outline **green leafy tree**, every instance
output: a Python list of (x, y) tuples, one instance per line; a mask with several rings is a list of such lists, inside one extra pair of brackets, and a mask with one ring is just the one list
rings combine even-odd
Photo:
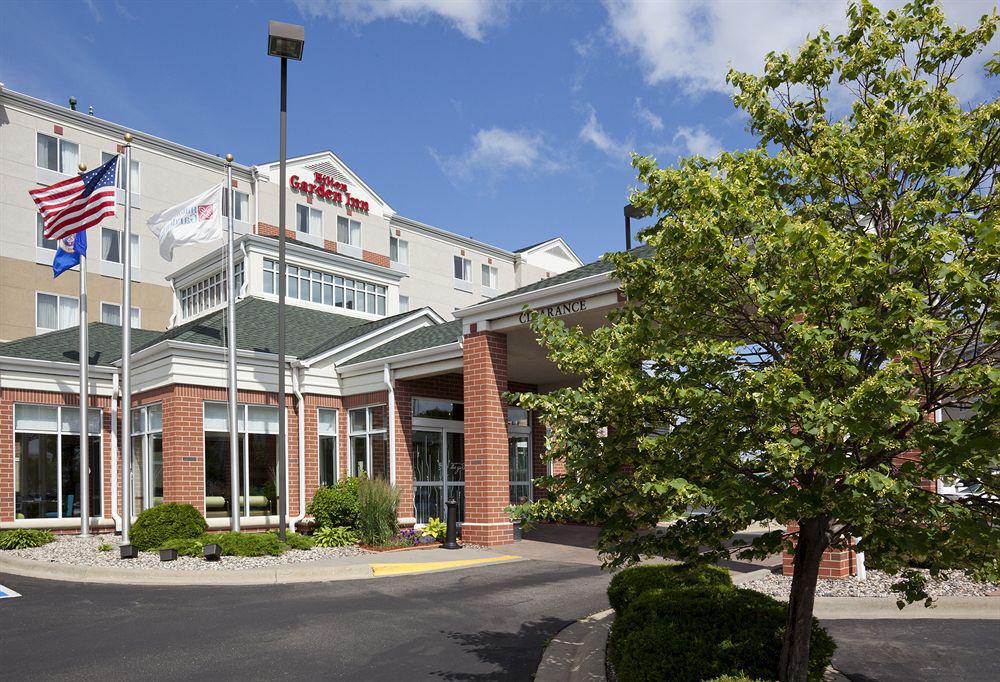
[[(822, 553), (858, 537), (871, 565), (905, 576), (899, 588), (908, 602), (927, 597), (920, 576), (909, 566), (966, 570), (981, 578), (997, 577), (1000, 552), (1000, 477), (998, 473), (1000, 254), (997, 226), (1000, 108), (996, 100), (964, 106), (953, 92), (959, 64), (989, 48), (997, 25), (995, 10), (971, 29), (951, 28), (937, 4), (921, 0), (884, 14), (867, 2), (848, 7), (849, 31), (836, 37), (822, 29), (793, 55), (769, 53), (762, 76), (730, 71), (736, 106), (746, 112), (759, 145), (746, 151), (682, 159), (677, 167), (659, 168), (652, 158), (634, 157), (641, 187), (632, 202), (658, 217), (638, 250), (609, 256), (627, 302), (592, 334), (536, 314), (532, 324), (559, 368), (582, 379), (579, 387), (516, 397), (521, 405), (542, 411), (550, 430), (548, 454), (565, 460), (567, 475), (546, 482), (554, 498), (540, 504), (539, 514), (567, 511), (603, 525), (600, 546), (620, 565), (648, 555), (711, 559), (725, 556), (731, 536), (752, 523), (774, 519), (798, 524), (737, 545), (742, 556), (763, 556), (796, 543), (790, 607), (778, 675), (781, 680), (806, 680), (811, 616)], [(960, 478), (978, 492), (962, 497), (941, 497), (928, 483), (940, 478)], [(648, 530), (664, 518), (675, 522), (655, 533)], [(996, 58), (985, 66), (991, 77), (1000, 71)]]

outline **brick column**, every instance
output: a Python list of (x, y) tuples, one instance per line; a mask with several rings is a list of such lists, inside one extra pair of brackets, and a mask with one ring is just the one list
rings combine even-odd
[(175, 385), (162, 395), (163, 411), (163, 495), (165, 503), (172, 502), (190, 504), (205, 514), (204, 434), (203, 427), (204, 391), (196, 387)]
[(394, 387), (395, 453), (395, 483), (399, 496), (397, 518), (405, 521), (405, 525), (411, 525), (415, 514), (414, 503), (412, 448), (412, 399), (414, 395), (409, 381), (397, 380)]
[(462, 535), (466, 541), (478, 544), (493, 545), (513, 542), (513, 528), (503, 508), (509, 504), (509, 467), (507, 446), (506, 407), (501, 394), (507, 390), (507, 340), (505, 335), (494, 332), (472, 332), (464, 338), (465, 462), (465, 514)]
[[(856, 554), (852, 546), (846, 547), (830, 548), (824, 551), (821, 561), (819, 575), (819, 579), (832, 579), (847, 578), (856, 574)], [(793, 570), (794, 552), (784, 550), (782, 557), (782, 574), (786, 576), (792, 576)], [(798, 530), (798, 523), (789, 521), (787, 529), (790, 533)]]

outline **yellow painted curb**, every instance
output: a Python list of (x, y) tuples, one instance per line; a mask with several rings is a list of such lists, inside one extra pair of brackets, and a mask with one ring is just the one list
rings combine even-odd
[(503, 555), (498, 557), (448, 561), (405, 563), (386, 563), (370, 564), (373, 575), (378, 577), (408, 573), (415, 573), (493, 563), (521, 559), (522, 557), (514, 555)]

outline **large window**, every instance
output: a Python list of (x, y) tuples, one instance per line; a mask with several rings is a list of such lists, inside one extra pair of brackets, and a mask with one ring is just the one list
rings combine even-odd
[(409, 265), (408, 245), (408, 241), (399, 238), (394, 236), (390, 236), (390, 261), (398, 264), (405, 265)]
[[(276, 471), (277, 453), (278, 413), (275, 407), (256, 405), (239, 405), (237, 409), (240, 453), (239, 489), (240, 495), (238, 502), (241, 516), (256, 516), (276, 513), (278, 501)], [(228, 407), (226, 403), (204, 402), (205, 474), (205, 508), (207, 517), (227, 517), (231, 515), (230, 467)]]
[[(234, 208), (234, 220), (245, 222), (249, 222), (249, 194), (234, 189), (233, 194), (234, 198), (233, 202)], [(224, 191), (222, 205), (223, 216), (228, 217), (229, 192)]]
[[(290, 298), (380, 315), (386, 315), (386, 286), (338, 276), (302, 267), (288, 265), (286, 294)], [(276, 261), (264, 259), (264, 293), (277, 294), (278, 266)]]
[(471, 283), (472, 281), (472, 275), (471, 260), (460, 256), (454, 256), (454, 277), (455, 279)]
[(388, 478), (389, 470), (387, 440), (387, 407), (382, 405), (350, 410), (349, 415), (349, 466), (351, 475), (359, 475), (366, 474), (375, 478)]
[(445, 501), (455, 499), (458, 503), (458, 521), (464, 520), (465, 475), (464, 462), (464, 405), (460, 402), (439, 399), (415, 398), (412, 402), (413, 427), (411, 452), (412, 456), (414, 492), (414, 513), (418, 523), (427, 523), (431, 517), (443, 518), (446, 510)]
[(131, 454), (132, 458), (132, 476), (133, 514), (138, 514), (141, 510), (163, 503), (163, 404), (157, 403), (133, 409), (131, 426), (132, 442)]
[[(140, 193), (140, 181), (139, 162), (135, 160), (131, 160), (131, 170), (129, 179), (130, 185), (130, 194), (136, 194)], [(124, 157), (119, 154), (118, 169), (116, 176), (116, 184), (119, 189), (125, 190), (125, 175), (121, 172), (121, 168), (124, 163)], [(102, 165), (111, 160), (115, 155), (107, 152), (102, 152)]]
[[(25, 404), (15, 404), (14, 409), (14, 464), (15, 518), (20, 519), (69, 518), (80, 516), (80, 423), (78, 407)], [(90, 512), (91, 516), (101, 516), (101, 410), (91, 408), (87, 415)]]
[(337, 221), (337, 241), (341, 243), (360, 248), (361, 246), (361, 222), (354, 220), (350, 220), (343, 216), (338, 216)]
[[(178, 291), (182, 318), (186, 319), (216, 308), (227, 302), (228, 291), (226, 271), (223, 270)], [(237, 294), (244, 284), (244, 264), (241, 260), (234, 265)]]
[[(113, 303), (101, 302), (101, 322), (119, 326), (121, 325), (121, 305)], [(131, 328), (140, 328), (140, 308), (132, 306), (131, 311)]]
[(318, 408), (319, 471), (319, 484), (325, 486), (333, 485), (337, 482), (339, 473), (338, 460), (338, 411), (334, 409)]
[[(117, 263), (121, 263), (123, 259), (123, 254), (121, 246), (122, 242), (122, 232), (104, 226), (101, 230), (101, 259), (107, 262)], [(131, 259), (130, 266), (133, 268), (139, 268), (139, 235), (133, 233), (131, 236)]]
[(37, 167), (66, 174), (74, 174), (78, 171), (79, 157), (79, 145), (73, 142), (42, 133), (37, 133)]
[(79, 300), (75, 297), (65, 296), (36, 292), (36, 333), (42, 333), (69, 328), (79, 325)]
[(316, 235), (322, 235), (322, 211), (303, 204), (296, 204), (296, 228), (298, 232)]

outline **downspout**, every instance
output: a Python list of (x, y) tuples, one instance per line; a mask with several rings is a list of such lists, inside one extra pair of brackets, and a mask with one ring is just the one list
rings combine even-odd
[(119, 382), (119, 374), (116, 369), (112, 374), (111, 421), (111, 515), (115, 525), (115, 532), (121, 532), (121, 516), (116, 510), (119, 496), (118, 491), (118, 430), (117, 426), (118, 416)]
[[(254, 166), (251, 171), (252, 192), (254, 196), (254, 221), (251, 232), (257, 235), (259, 215), (258, 173), (258, 169)], [(244, 279), (248, 278), (248, 273), (245, 268)]]
[(240, 248), (243, 255), (243, 282), (237, 295), (237, 299), (243, 299), (246, 295), (249, 279), (250, 279), (248, 253), (246, 243), (246, 239), (242, 239), (240, 244)]
[(289, 521), (289, 525), (293, 531), (298, 523), (305, 517), (306, 496), (305, 491), (305, 409), (304, 400), (301, 390), (301, 382), (306, 366), (301, 363), (293, 363), (291, 369), (292, 390), (296, 400), (298, 423), (298, 463), (299, 513)]
[(383, 380), (387, 390), (388, 396), (388, 422), (389, 472), (390, 476), (389, 481), (391, 485), (395, 486), (396, 482), (396, 448), (395, 407), (393, 374), (389, 363), (385, 363), (383, 369)]

